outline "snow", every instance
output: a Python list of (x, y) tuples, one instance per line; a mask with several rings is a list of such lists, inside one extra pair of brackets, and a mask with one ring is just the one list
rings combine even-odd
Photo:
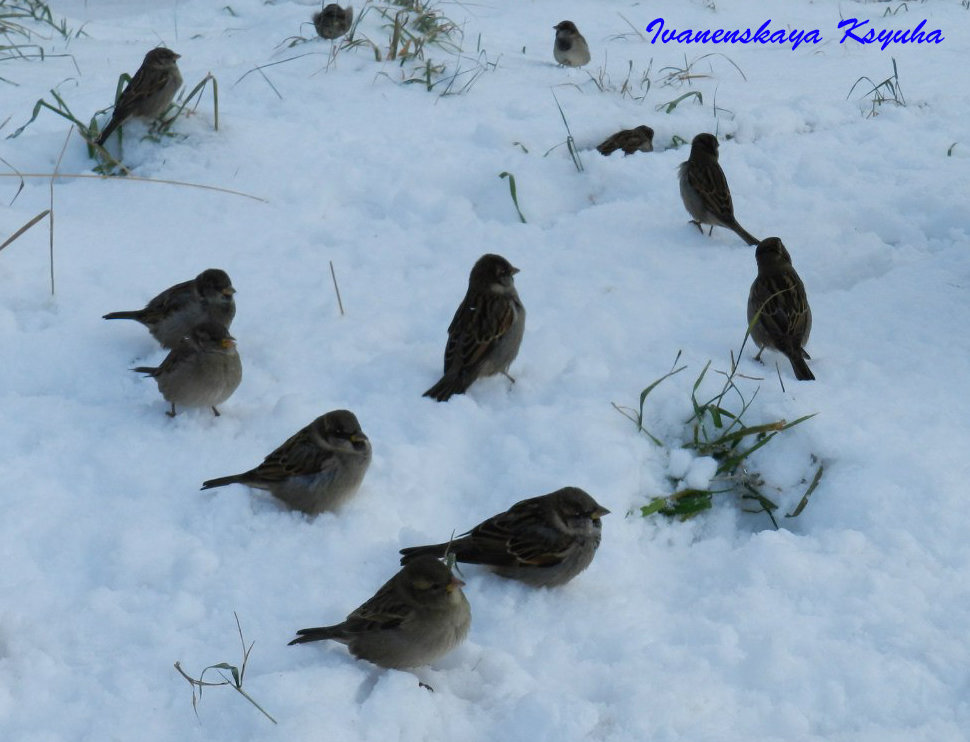
[[(969, 739), (970, 585), (967, 530), (970, 235), (970, 95), (961, 77), (970, 45), (970, 12), (960, 4), (772, 2), (772, 28), (821, 29), (819, 45), (653, 45), (633, 34), (658, 16), (680, 29), (756, 27), (769, 17), (755, 0), (442, 3), (436, 7), (464, 29), (462, 70), (489, 65), (462, 96), (400, 83), (403, 68), (360, 47), (329, 59), (330, 41), (281, 47), (287, 36), (312, 34), (312, 2), (175, 2), (62, 0), (51, 9), (85, 34), (68, 42), (32, 23), (48, 58), (0, 62), (0, 134), (7, 137), (55, 87), (82, 121), (111, 101), (118, 77), (160, 41), (176, 50), (189, 88), (210, 71), (219, 81), (219, 131), (213, 131), (211, 94), (160, 143), (140, 139), (138, 122), (125, 126), (124, 161), (137, 176), (230, 188), (262, 200), (170, 184), (61, 177), (54, 184), (56, 294), (49, 294), (46, 220), (0, 252), (0, 330), (7, 356), (0, 370), (0, 425), (5, 446), (0, 544), (0, 736), (5, 740), (258, 740), (294, 739), (947, 741)], [(592, 567), (563, 588), (534, 590), (470, 566), (462, 569), (474, 620), (467, 642), (419, 676), (375, 669), (332, 643), (288, 648), (296, 628), (339, 621), (396, 571), (398, 548), (445, 539), (520, 500), (568, 485), (582, 486), (611, 511)], [(758, 237), (781, 236), (807, 288), (815, 319), (809, 350), (817, 383), (796, 383), (784, 358), (768, 351), (764, 368), (742, 353), (743, 388), (757, 393), (750, 424), (819, 413), (763, 448), (753, 462), (778, 502), (780, 531), (727, 496), (688, 522), (639, 517), (638, 507), (673, 490), (669, 475), (705, 485), (713, 463), (682, 451), (691, 385), (708, 359), (710, 394), (744, 338), (747, 291), (756, 272), (752, 251), (726, 229), (702, 235), (687, 222), (675, 177), (688, 149), (672, 143), (716, 131), (739, 222)], [(107, 311), (138, 308), (161, 290), (210, 266), (226, 269), (238, 291), (235, 324), (245, 379), (216, 419), (205, 409), (168, 418), (156, 385), (127, 370), (165, 357), (142, 326), (100, 320)], [(202, 480), (247, 469), (320, 413), (342, 407), (355, 411), (374, 446), (374, 461), (357, 496), (339, 513), (308, 519), (243, 486), (199, 493)], [(491, 377), (444, 405), (420, 397), (438, 379), (447, 328), (476, 258), (497, 251), (522, 270), (515, 280), (529, 316), (514, 383)], [(65, 120), (45, 110), (18, 138), (0, 140), (5, 172), (52, 173), (69, 127)], [(280, 722), (275, 726), (229, 688), (207, 689), (194, 715), (190, 688), (171, 666), (177, 661), (194, 677), (208, 664), (241, 662), (233, 611), (252, 650), (243, 688)], [(0, 240), (50, 205), (49, 178), (0, 180)], [(839, 17), (869, 18), (876, 28), (941, 28), (942, 45), (839, 45)], [(587, 69), (561, 69), (552, 63), (553, 24), (575, 20), (593, 50)], [(603, 158), (592, 148), (608, 134), (643, 123), (656, 129), (654, 153)], [(610, 405), (636, 406), (641, 390), (670, 370), (679, 350), (686, 368), (649, 395), (643, 424), (673, 449), (658, 448)], [(895, 58), (906, 106), (883, 105), (869, 118), (862, 75), (877, 83), (891, 75)], [(75, 132), (59, 165), (61, 173), (90, 173), (94, 164)], [(710, 53), (690, 86), (663, 86), (667, 69)], [(826, 471), (802, 516), (786, 520), (816, 470), (813, 454)], [(386, 48), (388, 32), (373, 9), (358, 30)], [(557, 98), (581, 153), (583, 173), (570, 160)], [(519, 222), (502, 171), (513, 173), (526, 225)], [(666, 114), (655, 108), (691, 90), (704, 94)], [(340, 316), (328, 262), (334, 265), (346, 314)], [(456, 57), (432, 47), (429, 56), (455, 70)], [(632, 96), (618, 93), (632, 60)]]

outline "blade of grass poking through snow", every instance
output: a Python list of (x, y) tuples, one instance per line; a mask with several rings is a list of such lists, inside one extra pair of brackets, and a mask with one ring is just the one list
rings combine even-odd
[(53, 296), (55, 292), (54, 265), (54, 183), (65, 151), (73, 129), (69, 129), (58, 157), (54, 169), (49, 182), (50, 197), (49, 208), (50, 213), (49, 224), (49, 259), (50, 275), (51, 295)]
[(38, 100), (33, 109), (31, 116), (27, 122), (5, 138), (11, 139), (18, 137), (37, 117), (41, 110), (45, 108), (66, 119), (72, 122), (83, 132), (88, 132), (88, 126), (76, 118), (70, 110), (67, 105), (55, 90), (51, 89), (49, 92), (58, 103), (58, 107), (55, 107), (43, 99)]
[(566, 142), (569, 153), (578, 172), (584, 172), (584, 167), (582, 163), (567, 121), (563, 110), (554, 91), (552, 93), (567, 132), (567, 138)]
[(173, 115), (165, 119), (159, 127), (159, 132), (163, 133), (167, 131), (182, 112), (189, 104), (194, 96), (198, 95), (199, 99), (196, 103), (192, 110), (195, 111), (201, 101), (202, 93), (207, 83), (211, 82), (212, 84), (214, 119), (214, 130), (218, 131), (218, 84), (216, 79), (210, 72), (195, 86), (178, 107)]
[[(25, 186), (25, 181), (22, 176), (13, 165), (6, 160), (0, 157), (0, 163), (2, 163), (12, 170), (13, 170), (15, 175), (20, 178), (20, 184), (8, 205), (12, 206), (23, 190)], [(4, 174), (9, 176), (11, 174)]]
[[(270, 203), (267, 199), (238, 191), (221, 187), (175, 180), (151, 178), (131, 175), (123, 179), (126, 181), (155, 183), (195, 188), (219, 192), (237, 196), (265, 203)], [(0, 177), (41, 178), (52, 178), (52, 173), (0, 173)], [(65, 178), (77, 178), (106, 179), (110, 176), (89, 173), (57, 173), (58, 177)]]
[[(244, 640), (238, 616), (234, 610), (234, 615), (243, 655), (241, 667), (237, 667), (226, 662), (222, 662), (205, 667), (197, 680), (185, 672), (177, 660), (174, 664), (174, 668), (190, 685), (192, 689), (192, 703), (193, 709), (198, 717), (198, 704), (201, 700), (204, 688), (209, 687), (229, 686), (233, 688), (274, 724), (279, 723), (249, 695), (243, 688), (244, 677), (254, 642), (247, 647)], [(216, 671), (223, 680), (220, 682), (209, 682), (204, 680), (204, 674), (210, 670)], [(222, 671), (228, 671), (232, 677), (231, 681)]]
[(698, 104), (703, 104), (703, 94), (699, 91), (690, 91), (668, 102), (657, 105), (655, 110), (662, 111), (667, 114), (672, 113), (680, 103), (689, 98), (694, 97)]
[[(254, 72), (259, 72), (262, 74), (262, 69), (282, 64), (283, 64), (308, 56), (312, 56), (314, 53), (306, 53), (284, 59), (257, 66), (249, 70), (238, 78), (231, 86), (233, 88), (249, 75)], [(280, 94), (276, 91), (278, 96)], [(263, 75), (265, 79), (267, 77)]]
[(337, 281), (335, 274), (334, 264), (332, 260), (329, 261), (330, 270), (336, 295), (341, 316), (345, 314)]
[(654, 497), (649, 504), (640, 508), (640, 513), (643, 518), (658, 512), (668, 517), (678, 517), (682, 520), (686, 520), (704, 511), (712, 508), (715, 491), (689, 488), (674, 493), (667, 497)]
[(17, 239), (42, 219), (50, 213), (50, 209), (46, 209), (34, 217), (22, 226), (0, 245), (0, 251), (1, 251)]
[(527, 222), (521, 210), (518, 202), (516, 184), (514, 175), (506, 171), (499, 174), (499, 178), (508, 178), (510, 194), (521, 223), (525, 224)]
[(820, 464), (813, 479), (805, 493), (792, 513), (786, 514), (785, 518), (793, 518), (799, 516), (807, 505), (810, 498), (819, 484), (824, 472), (824, 465)]
[(644, 433), (652, 442), (661, 447), (663, 446), (663, 442), (648, 431), (643, 425), (643, 409), (648, 395), (662, 382), (687, 368), (686, 364), (677, 368), (676, 364), (682, 354), (682, 350), (678, 350), (673, 366), (672, 370), (663, 376), (657, 379), (641, 391), (639, 402), (639, 410), (634, 410), (611, 403), (615, 409), (636, 424), (638, 432)]

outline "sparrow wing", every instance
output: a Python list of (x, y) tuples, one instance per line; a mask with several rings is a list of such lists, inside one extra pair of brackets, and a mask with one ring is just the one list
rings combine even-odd
[(715, 161), (700, 163), (692, 163), (687, 169), (687, 176), (688, 182), (701, 197), (708, 211), (724, 221), (733, 221), (733, 204), (726, 178), (720, 165)]
[(252, 471), (253, 478), (269, 483), (284, 481), (292, 477), (328, 473), (333, 477), (336, 473), (338, 463), (332, 451), (321, 447), (311, 434), (309, 427), (300, 430), (267, 456), (261, 464)]
[(491, 292), (479, 292), (473, 295), (468, 295), (459, 307), (449, 327), (449, 338), (446, 346), (444, 362), (444, 373), (457, 372), (474, 373), (496, 341), (508, 331), (515, 319), (515, 309), (511, 299)]

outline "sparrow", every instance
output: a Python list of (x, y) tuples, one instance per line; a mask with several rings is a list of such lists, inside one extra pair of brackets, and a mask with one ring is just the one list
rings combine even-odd
[(732, 230), (749, 245), (756, 245), (759, 241), (740, 226), (735, 218), (731, 194), (724, 174), (718, 162), (718, 142), (714, 134), (702, 133), (693, 138), (689, 158), (679, 166), (680, 193), (685, 207), (692, 217), (692, 221), (702, 232), (701, 223), (711, 225), (709, 235), (713, 230), (713, 226), (721, 226)]
[(371, 461), (372, 453), (371, 445), (354, 414), (346, 410), (335, 410), (322, 415), (292, 436), (264, 459), (259, 466), (240, 474), (209, 480), (203, 483), (202, 490), (238, 483), (268, 491), (291, 508), (311, 515), (334, 510), (357, 491)]
[(556, 31), (554, 47), (554, 58), (558, 64), (573, 67), (580, 67), (590, 62), (590, 54), (587, 42), (573, 22), (565, 20), (553, 27)]
[(103, 316), (104, 319), (132, 319), (146, 326), (154, 338), (167, 348), (174, 348), (189, 332), (194, 326), (205, 320), (212, 320), (228, 328), (231, 324), (236, 312), (234, 297), (235, 291), (228, 275), (220, 269), (208, 269), (199, 274), (196, 278), (170, 287), (154, 298), (142, 310), (112, 312)]
[(790, 255), (780, 239), (776, 237), (770, 237), (760, 242), (756, 249), (758, 273), (750, 288), (747, 307), (747, 315), (751, 336), (760, 349), (756, 357), (759, 362), (765, 346), (782, 352), (790, 361), (796, 378), (800, 380), (812, 380), (816, 379), (805, 360), (810, 357), (803, 347), (807, 342), (811, 331), (812, 315), (803, 283), (792, 265)]
[(159, 117), (168, 107), (182, 83), (182, 78), (176, 62), (181, 56), (168, 48), (159, 47), (148, 51), (141, 65), (116, 102), (111, 119), (98, 138), (97, 144), (103, 146), (113, 131), (132, 117), (151, 119)]
[(648, 126), (642, 125), (633, 129), (622, 130), (612, 135), (595, 148), (602, 154), (608, 156), (618, 149), (622, 149), (626, 156), (636, 151), (649, 152), (653, 151), (653, 142), (654, 130)]
[(485, 565), (501, 576), (517, 580), (536, 587), (564, 585), (589, 566), (601, 541), (601, 517), (611, 512), (600, 505), (584, 490), (574, 487), (566, 487), (549, 494), (520, 501), (504, 512), (489, 518), (450, 542), (402, 549), (402, 565), (428, 556), (443, 557), (452, 553), (456, 561)]
[(154, 377), (165, 400), (171, 403), (171, 410), (166, 413), (171, 417), (176, 416), (176, 404), (191, 407), (210, 407), (216, 416), (220, 415), (216, 406), (227, 400), (241, 383), (242, 369), (234, 339), (222, 324), (208, 320), (197, 325), (169, 353), (159, 367), (137, 367), (130, 370)]
[(473, 382), (482, 377), (501, 373), (513, 380), (506, 372), (518, 353), (524, 331), (525, 311), (514, 286), (513, 276), (520, 271), (504, 258), (493, 254), (485, 254), (476, 262), (471, 272), (467, 291), (450, 324), (444, 358), (444, 376), (422, 395), (444, 402), (455, 394), (464, 393)]
[(322, 10), (313, 15), (312, 20), (318, 35), (325, 39), (335, 39), (347, 33), (353, 21), (353, 6), (348, 6), (345, 10), (335, 3), (325, 5)]
[(352, 655), (385, 668), (402, 669), (430, 664), (459, 644), (466, 637), (471, 621), (470, 606), (461, 589), (465, 583), (453, 576), (449, 567), (433, 557), (422, 557), (406, 565), (378, 590), (376, 594), (347, 616), (343, 622), (331, 626), (301, 629), (289, 645), (331, 639), (347, 645)]

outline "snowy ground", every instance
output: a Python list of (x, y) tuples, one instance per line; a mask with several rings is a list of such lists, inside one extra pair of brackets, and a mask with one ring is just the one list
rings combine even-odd
[[(210, 97), (161, 144), (138, 140), (138, 123), (126, 130), (124, 160), (138, 176), (214, 185), (266, 199), (128, 180), (59, 179), (54, 186), (56, 296), (49, 296), (46, 221), (0, 252), (0, 401), (4, 482), (0, 528), (0, 738), (7, 740), (711, 740), (943, 741), (970, 739), (970, 546), (967, 537), (970, 344), (970, 94), (965, 81), (970, 13), (961, 3), (774, 2), (771, 28), (818, 28), (819, 45), (653, 45), (633, 34), (658, 16), (676, 28), (757, 28), (766, 18), (763, 2), (516, 0), (437, 6), (464, 29), (462, 69), (488, 67), (462, 96), (400, 83), (403, 68), (362, 48), (342, 51), (328, 67), (329, 41), (279, 47), (292, 34), (312, 35), (310, 2), (177, 2), (63, 0), (52, 5), (83, 38), (33, 38), (52, 57), (0, 61), (0, 136), (11, 134), (54, 86), (82, 120), (111, 101), (118, 77), (160, 41), (176, 50), (189, 87), (211, 70), (219, 82), (220, 129), (213, 132)], [(668, 371), (679, 349), (689, 369), (656, 389), (647, 405), (647, 426), (674, 444), (683, 435), (691, 384), (707, 360), (725, 370), (742, 340), (754, 252), (725, 229), (703, 236), (687, 223), (675, 180), (688, 149), (672, 142), (716, 131), (739, 222), (758, 237), (782, 236), (808, 289), (815, 318), (810, 350), (817, 383), (798, 383), (777, 353), (761, 368), (745, 349), (741, 372), (763, 378), (750, 422), (819, 414), (772, 443), (754, 462), (785, 513), (798, 502), (819, 458), (826, 472), (806, 511), (777, 530), (728, 499), (686, 524), (625, 514), (671, 488), (669, 458), (609, 405), (634, 405), (642, 388)], [(537, 591), (465, 568), (474, 621), (467, 643), (422, 675), (437, 691), (427, 694), (408, 673), (377, 671), (336, 645), (285, 646), (297, 628), (340, 620), (396, 570), (399, 547), (445, 538), (514, 503), (565, 485), (583, 486), (609, 509), (601, 548), (590, 569), (563, 589)], [(157, 292), (208, 267), (225, 268), (238, 290), (235, 324), (245, 380), (218, 417), (192, 410), (170, 421), (154, 383), (126, 370), (165, 356), (140, 325), (102, 322), (104, 312), (140, 307)], [(203, 479), (245, 470), (318, 414), (342, 406), (355, 411), (376, 452), (361, 491), (341, 513), (308, 520), (241, 486), (199, 493)], [(512, 260), (529, 319), (513, 385), (491, 378), (444, 405), (419, 396), (438, 378), (446, 329), (476, 257), (491, 250)], [(50, 173), (69, 129), (66, 121), (44, 110), (19, 138), (0, 140), (5, 172)], [(190, 688), (171, 666), (178, 659), (190, 674), (216, 662), (240, 663), (233, 611), (253, 649), (243, 687), (280, 722), (276, 727), (229, 689), (208, 690), (193, 715)], [(888, 48), (839, 43), (839, 17), (869, 18), (876, 28), (940, 28), (943, 44)], [(50, 203), (48, 179), (0, 179), (0, 242)], [(580, 71), (552, 63), (553, 24), (574, 19), (592, 47), (592, 63)], [(655, 153), (603, 158), (591, 148), (608, 134), (643, 122), (656, 129)], [(906, 106), (884, 105), (869, 119), (861, 76), (878, 83), (891, 75), (894, 57)], [(59, 166), (63, 173), (89, 173), (93, 164), (75, 133)], [(663, 86), (666, 71), (715, 51), (695, 66), (692, 86)], [(357, 30), (386, 48), (388, 33), (372, 10)], [(586, 169), (576, 172), (553, 94), (562, 106)], [(514, 173), (526, 224), (519, 223), (502, 171)], [(704, 94), (666, 114), (656, 107), (691, 90)], [(347, 315), (340, 316), (328, 271), (333, 260)], [(456, 57), (432, 48), (428, 56), (455, 71)], [(632, 64), (632, 96), (619, 92)]]

